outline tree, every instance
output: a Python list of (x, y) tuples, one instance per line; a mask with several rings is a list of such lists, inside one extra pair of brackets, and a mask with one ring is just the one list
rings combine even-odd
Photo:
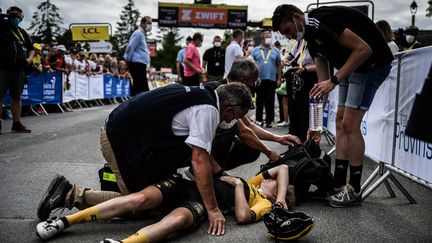
[(428, 7), (426, 11), (426, 16), (428, 17), (432, 17), (432, 0), (429, 0), (428, 3), (429, 6)]
[(33, 13), (32, 20), (30, 27), (30, 29), (32, 32), (33, 39), (38, 42), (50, 44), (55, 43), (62, 32), (62, 29), (60, 28), (60, 24), (63, 24), (63, 18), (60, 16), (58, 7), (52, 3), (48, 0), (45, 0), (38, 5), (37, 10)]
[(162, 40), (162, 47), (157, 53), (156, 57), (152, 57), (152, 66), (157, 68), (164, 67), (169, 67), (175, 70), (176, 64), (176, 60), (177, 54), (181, 47), (178, 43), (183, 37), (179, 35), (179, 30), (176, 28), (161, 28), (161, 33), (163, 33)]
[(226, 48), (231, 42), (232, 40), (232, 31), (230, 30), (225, 30), (224, 33), (224, 35), (222, 43), (221, 42), (222, 47)]
[(125, 52), (129, 39), (132, 33), (136, 30), (138, 21), (140, 16), (140, 14), (137, 8), (135, 8), (134, 0), (128, 0), (127, 4), (123, 8), (120, 15), (120, 20), (117, 24), (117, 28), (114, 36), (115, 42), (115, 47), (118, 54), (121, 55)]

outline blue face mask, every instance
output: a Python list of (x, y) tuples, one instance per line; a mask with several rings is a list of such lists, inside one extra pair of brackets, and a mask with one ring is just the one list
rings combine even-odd
[(10, 19), (10, 24), (12, 27), (16, 27), (20, 24), (21, 20), (20, 18), (15, 17)]
[(43, 55), (48, 55), (50, 53), (46, 50), (44, 50), (43, 53)]

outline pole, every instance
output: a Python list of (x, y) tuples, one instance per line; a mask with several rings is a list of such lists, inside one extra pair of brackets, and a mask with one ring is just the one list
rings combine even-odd
[(415, 14), (412, 14), (412, 24), (410, 25), (415, 26)]

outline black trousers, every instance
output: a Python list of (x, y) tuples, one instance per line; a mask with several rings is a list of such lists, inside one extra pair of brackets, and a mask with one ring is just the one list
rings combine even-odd
[(278, 94), (277, 95), (279, 107), (279, 122), (281, 122), (285, 121), (283, 106), (283, 98), (286, 96)]
[(263, 109), (265, 106), (266, 113), (266, 117), (265, 121), (267, 125), (271, 124), (274, 120), (274, 112), (275, 106), (274, 108), (275, 97), (276, 81), (266, 80), (262, 80), (260, 86), (256, 87), (256, 120), (258, 121), (262, 121), (263, 119)]
[(317, 83), (317, 77), (316, 73), (303, 73), (302, 76), (304, 83), (299, 91), (295, 92), (289, 101), (290, 121), (290, 126), (289, 133), (298, 137), (302, 142), (306, 141), (306, 137), (309, 126), (309, 93), (315, 83)]
[(239, 166), (246, 164), (251, 163), (257, 160), (261, 152), (248, 146), (236, 136), (237, 129), (237, 125), (233, 125), (235, 126), (230, 129), (223, 129), (217, 128), (216, 135), (212, 143), (212, 149), (211, 154), (213, 157), (224, 170), (230, 170)]
[(199, 86), (200, 80), (200, 75), (196, 73), (196, 74), (192, 75), (194, 76), (188, 76), (190, 77), (185, 76), (183, 80), (183, 84), (186, 86)]
[(129, 71), (131, 74), (133, 81), (133, 83), (131, 91), (131, 96), (134, 96), (142, 92), (148, 91), (149, 89), (148, 85), (146, 69), (146, 65), (142, 63), (132, 62), (130, 62), (128, 68), (129, 66)]

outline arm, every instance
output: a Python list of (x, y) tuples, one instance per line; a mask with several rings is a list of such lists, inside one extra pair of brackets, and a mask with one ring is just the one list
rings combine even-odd
[(285, 200), (289, 182), (289, 168), (287, 165), (283, 164), (276, 167), (269, 169), (268, 172), (271, 177), (276, 179), (277, 183), (277, 193), (276, 202), (279, 202), (285, 207), (283, 208), (287, 208), (287, 204)]
[(201, 70), (197, 68), (190, 62), (188, 58), (185, 58), (184, 60), (184, 64), (190, 69), (194, 71), (196, 73), (202, 73), (202, 70)]
[(178, 79), (181, 83), (182, 79), (180, 70), (180, 66), (182, 64), (178, 61), (176, 61), (176, 67), (178, 78)]
[(279, 87), (281, 85), (282, 81), (282, 70), (283, 66), (282, 61), (279, 61), (277, 65), (278, 74), (277, 75), (277, 86)]
[(237, 120), (238, 128), (238, 135), (241, 140), (245, 142), (245, 144), (252, 148), (257, 150), (265, 154), (269, 159), (273, 161), (278, 159), (280, 155), (276, 152), (271, 150), (263, 143), (260, 140), (251, 129), (246, 126), (245, 125), (242, 121), (242, 119)]
[[(339, 80), (343, 80), (359, 67), (372, 55), (372, 51), (370, 47), (366, 42), (353, 32), (346, 28), (342, 33), (337, 39), (337, 42), (344, 47), (351, 50), (351, 53), (344, 65), (341, 67), (335, 75)], [(311, 89), (310, 96), (316, 97), (317, 96), (321, 96), (333, 90), (336, 85), (331, 82), (328, 78), (323, 81), (319, 78), (320, 84), (316, 85)]]
[(238, 178), (230, 176), (224, 176), (220, 179), (225, 182), (226, 182), (235, 188), (235, 213), (236, 221), (240, 224), (244, 224), (249, 223), (253, 221), (253, 215), (247, 201), (245, 196), (244, 189), (242, 181)]
[(129, 42), (129, 43), (125, 52), (125, 56), (126, 64), (130, 64), (129, 63), (131, 60), (134, 52), (136, 48), (139, 44), (142, 38), (145, 38), (138, 33), (139, 32), (134, 32), (131, 36)]
[(28, 53), (27, 58), (26, 60), (28, 65), (29, 65), (33, 62), (34, 54), (35, 56), (35, 51), (33, 50), (32, 50)]
[(252, 131), (259, 139), (264, 140), (277, 142), (284, 145), (294, 146), (295, 144), (299, 144), (302, 142), (295, 136), (290, 134), (281, 136), (282, 135), (276, 135), (264, 129), (249, 121), (248, 118), (244, 117), (240, 119), (244, 124), (244, 125), (252, 130)]
[(220, 235), (225, 233), (225, 219), (218, 207), (213, 187), (212, 176), (212, 164), (211, 166), (209, 155), (206, 150), (196, 146), (192, 146), (192, 166), (196, 180), (196, 184), (201, 196), (207, 211), (210, 225), (208, 232), (214, 235)]

